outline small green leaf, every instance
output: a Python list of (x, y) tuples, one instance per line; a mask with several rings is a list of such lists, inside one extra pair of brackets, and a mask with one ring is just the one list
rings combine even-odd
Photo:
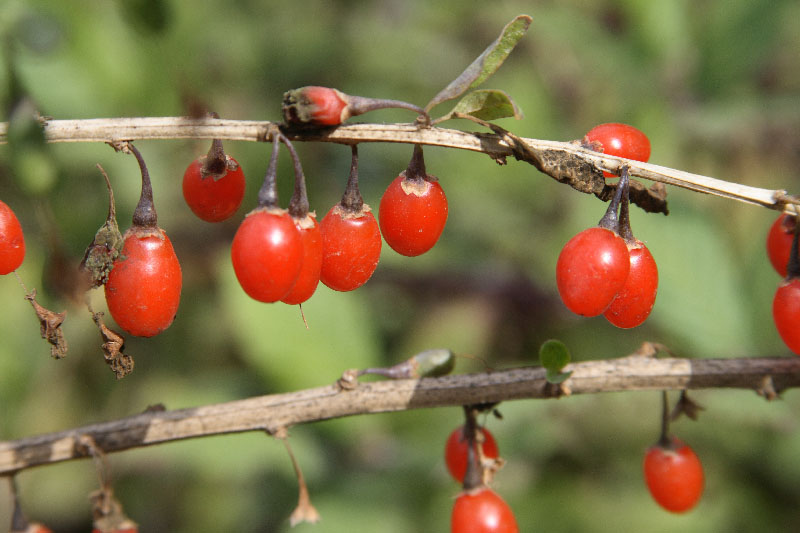
[(563, 373), (565, 372), (556, 371), (548, 369), (546, 373), (546, 379), (549, 383), (556, 384), (561, 383), (570, 377), (573, 371)]
[(426, 111), (443, 102), (456, 98), (471, 88), (476, 87), (482, 83), (498, 69), (516, 45), (526, 32), (532, 20), (529, 15), (519, 15), (506, 25), (497, 39), (491, 44), (454, 80), (431, 100), (425, 107)]
[(544, 342), (540, 348), (539, 355), (542, 366), (548, 370), (548, 375), (550, 372), (559, 373), (570, 362), (571, 358), (569, 352), (563, 342), (552, 339)]
[(489, 89), (487, 90), (477, 90), (470, 93), (463, 97), (449, 113), (437, 121), (437, 122), (449, 119), (456, 113), (467, 114), (483, 120), (489, 121), (504, 118), (513, 117), (517, 119), (522, 119), (522, 113), (510, 97), (504, 91)]
[(449, 374), (455, 368), (455, 356), (451, 350), (447, 349), (432, 349), (418, 353), (412, 358), (416, 363), (416, 373), (418, 377), (435, 377)]

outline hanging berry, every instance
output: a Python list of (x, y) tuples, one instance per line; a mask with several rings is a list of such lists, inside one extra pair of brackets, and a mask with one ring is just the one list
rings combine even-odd
[(422, 149), (420, 145), (415, 145), (413, 155), (407, 169), (394, 179), (382, 196), (379, 209), (379, 219), (381, 232), (384, 239), (393, 250), (405, 256), (418, 256), (430, 250), (438, 240), (444, 228), (448, 214), (448, 206), (446, 197), (436, 177), (426, 173)]
[(158, 225), (149, 173), (140, 153), (133, 144), (127, 142), (123, 150), (133, 153), (139, 164), (142, 175), (142, 189), (140, 199), (133, 215), (133, 225), (123, 235), (124, 241), (121, 253), (114, 261), (105, 286), (105, 295), (110, 313), (119, 326), (134, 336), (151, 337), (163, 331), (172, 324), (179, 306), (182, 281), (182, 272), (171, 242), (166, 233)]
[(240, 284), (247, 294), (255, 300), (268, 303), (277, 302), (287, 295), (296, 282), (300, 274), (303, 256), (303, 246), (301, 236), (287, 210), (279, 208), (276, 184), (277, 166), (280, 138), (280, 133), (273, 132), (273, 148), (266, 176), (258, 196), (258, 206), (248, 213), (235, 234), (231, 248), (231, 257), (234, 270)]
[(779, 275), (783, 277), (787, 277), (787, 267), (789, 260), (794, 230), (797, 223), (794, 216), (787, 214), (781, 214), (772, 225), (768, 233), (766, 245), (768, 257), (772, 266)]
[(776, 291), (773, 302), (773, 316), (776, 327), (782, 339), (789, 349), (796, 354), (800, 356), (800, 253), (799, 249), (800, 229), (800, 224), (795, 224), (793, 237), (786, 269), (786, 277)]
[(332, 207), (319, 224), (322, 238), (322, 257), (321, 280), (326, 286), (338, 291), (350, 291), (362, 286), (373, 274), (379, 261), (381, 246), (381, 237), (379, 227), (368, 205), (364, 203), (358, 188), (358, 158), (357, 145), (353, 145), (351, 169), (346, 188), (340, 203)]
[(320, 229), (314, 213), (309, 212), (309, 206), (304, 175), (301, 167), (299, 158), (291, 143), (285, 139), (285, 144), (291, 155), (295, 169), (295, 186), (293, 195), (290, 201), (288, 211), (301, 237), (302, 249), (302, 263), (300, 273), (296, 281), (288, 293), (281, 298), (282, 302), (292, 305), (300, 304), (308, 300), (316, 290), (319, 283), (322, 264), (322, 241)]
[(184, 174), (182, 186), (184, 199), (195, 215), (208, 222), (220, 222), (232, 216), (238, 209), (243, 199), (245, 190), (245, 178), (241, 167), (236, 160), (224, 152), (221, 140), (215, 139), (206, 155), (194, 160), (187, 168)]
[(22, 227), (12, 209), (0, 199), (0, 275), (4, 275), (14, 271), (22, 264), (25, 254), (25, 242)]
[[(465, 426), (462, 425), (451, 432), (446, 442), (445, 449), (445, 460), (448, 470), (453, 478), (462, 483), (467, 469), (468, 457), (468, 437), (465, 432)], [(489, 430), (479, 426), (476, 439), (480, 444), (481, 452), (476, 455), (489, 459), (494, 459), (499, 456), (499, 452), (497, 444), (493, 436)]]

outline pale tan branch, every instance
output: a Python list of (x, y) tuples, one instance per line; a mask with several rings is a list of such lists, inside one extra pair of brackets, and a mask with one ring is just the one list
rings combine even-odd
[[(114, 142), (126, 140), (165, 139), (218, 139), (260, 142), (267, 141), (270, 129), (279, 125), (273, 122), (179, 117), (144, 117), (140, 118), (122, 118), (44, 121), (44, 133), (48, 142)], [(535, 153), (559, 154), (576, 158), (602, 170), (617, 171), (622, 164), (629, 164), (631, 176), (779, 210), (793, 211), (789, 204), (800, 205), (800, 198), (787, 195), (786, 191), (757, 188), (657, 165), (633, 161), (588, 150), (575, 143), (551, 141), (521, 138)], [(284, 132), (292, 140), (349, 144), (371, 142), (414, 143), (480, 152), (499, 160), (512, 155), (520, 155), (499, 134), (477, 133), (435, 127), (421, 128), (413, 124), (347, 124), (334, 129)], [(7, 142), (8, 123), (0, 123), (0, 145)]]
[(89, 435), (104, 452), (108, 453), (189, 438), (258, 430), (272, 433), (299, 424), (355, 415), (534, 398), (550, 398), (573, 394), (642, 390), (721, 388), (751, 389), (769, 398), (785, 389), (800, 386), (800, 357), (778, 358), (704, 359), (655, 358), (635, 355), (616, 359), (574, 363), (563, 369), (573, 373), (561, 388), (545, 381), (545, 371), (535, 366), (487, 373), (449, 376), (434, 378), (360, 383), (352, 390), (343, 389), (337, 384), (289, 393), (264, 396), (219, 404), (170, 411), (148, 412), (122, 419), (13, 441), (0, 442), (0, 475), (40, 465), (86, 457), (86, 449), (78, 444), (82, 436)]

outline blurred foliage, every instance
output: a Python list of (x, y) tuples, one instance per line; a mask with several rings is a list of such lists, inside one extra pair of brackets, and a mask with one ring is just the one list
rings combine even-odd
[[(535, 363), (538, 346), (549, 337), (562, 339), (576, 360), (625, 356), (646, 340), (662, 342), (684, 357), (788, 356), (772, 325), (770, 304), (778, 280), (764, 256), (764, 236), (776, 213), (686, 191), (670, 190), (670, 217), (632, 213), (635, 234), (647, 242), (662, 271), (658, 301), (646, 325), (627, 331), (569, 314), (558, 301), (553, 274), (558, 251), (570, 236), (598, 221), (606, 206), (511, 160), (505, 168), (478, 154), (426, 148), (428, 171), (438, 176), (450, 199), (450, 220), (438, 245), (424, 257), (403, 258), (386, 249), (373, 280), (355, 293), (335, 293), (323, 287), (303, 308), (311, 329), (305, 330), (298, 308), (252, 303), (235, 283), (227, 253), (240, 218), (253, 206), (270, 150), (254, 143), (226, 143), (249, 177), (246, 203), (234, 219), (214, 226), (195, 219), (181, 198), (180, 180), (187, 163), (208, 149), (206, 140), (137, 142), (149, 164), (161, 226), (170, 234), (185, 273), (180, 313), (171, 328), (153, 340), (129, 338), (126, 351), (137, 359), (134, 373), (118, 383), (101, 359), (100, 338), (87, 312), (63, 283), (106, 215), (106, 189), (94, 163), (103, 164), (115, 188), (120, 226), (126, 228), (141, 186), (136, 161), (101, 144), (45, 145), (30, 141), (0, 147), (0, 197), (15, 209), (27, 233), (28, 254), (19, 275), (55, 311), (67, 310), (68, 357), (54, 362), (14, 276), (0, 278), (0, 439), (12, 439), (127, 416), (160, 402), (171, 409), (330, 384), (347, 368), (394, 364), (423, 349), (442, 347), (481, 358), (494, 368)], [(747, 184), (800, 192), (796, 175), (800, 160), (800, 4), (793, 0), (674, 1), (602, 0), (472, 2), (308, 1), (299, 4), (246, 0), (226, 2), (5, 0), (0, 7), (0, 97), (5, 121), (28, 104), (55, 118), (180, 115), (205, 106), (233, 119), (278, 119), (283, 91), (310, 84), (335, 86), (348, 93), (424, 103), (460, 73), (515, 14), (531, 14), (531, 29), (500, 71), (482, 87), (505, 90), (525, 113), (525, 120), (502, 119), (501, 124), (522, 136), (560, 140), (576, 139), (598, 122), (624, 121), (642, 128), (653, 142), (652, 162)], [(659, 394), (638, 392), (502, 404), (503, 420), (487, 419), (508, 463), (494, 485), (514, 509), (524, 531), (789, 531), (800, 522), (798, 395), (792, 390), (770, 405), (748, 391), (707, 391), (694, 395), (706, 408), (698, 422), (679, 421), (673, 430), (696, 450), (707, 468), (707, 490), (699, 506), (685, 517), (668, 515), (649, 499), (640, 471), (644, 451), (659, 435)], [(447, 476), (442, 459), (444, 440), (461, 421), (460, 408), (350, 418), (293, 428), (291, 440), (323, 522), (296, 531), (445, 532), (456, 487)], [(144, 531), (287, 531), (297, 484), (282, 444), (257, 433), (192, 440), (110, 456), (117, 494)], [(63, 532), (89, 529), (88, 494), (96, 484), (91, 462), (79, 461), (25, 471), (18, 478), (26, 513)], [(309, 182), (311, 207), (324, 214), (340, 197), (349, 170), (349, 150), (339, 146), (298, 145)], [(367, 145), (361, 151), (363, 197), (376, 207), (382, 191), (409, 160), (409, 146)], [(291, 166), (283, 153), (280, 178), (284, 200), (291, 194)], [(369, 121), (409, 121), (408, 111), (378, 111)], [(10, 514), (5, 485), (0, 482), (0, 528)], [(456, 372), (480, 371), (480, 362), (461, 358)], [(103, 310), (102, 292), (94, 291), (91, 302)]]

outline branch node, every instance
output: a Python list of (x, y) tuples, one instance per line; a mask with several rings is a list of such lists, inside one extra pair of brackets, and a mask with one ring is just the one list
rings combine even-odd
[(780, 391), (776, 389), (774, 381), (771, 375), (765, 375), (760, 381), (758, 386), (756, 389), (756, 393), (764, 398), (768, 401), (772, 401), (779, 398)]

